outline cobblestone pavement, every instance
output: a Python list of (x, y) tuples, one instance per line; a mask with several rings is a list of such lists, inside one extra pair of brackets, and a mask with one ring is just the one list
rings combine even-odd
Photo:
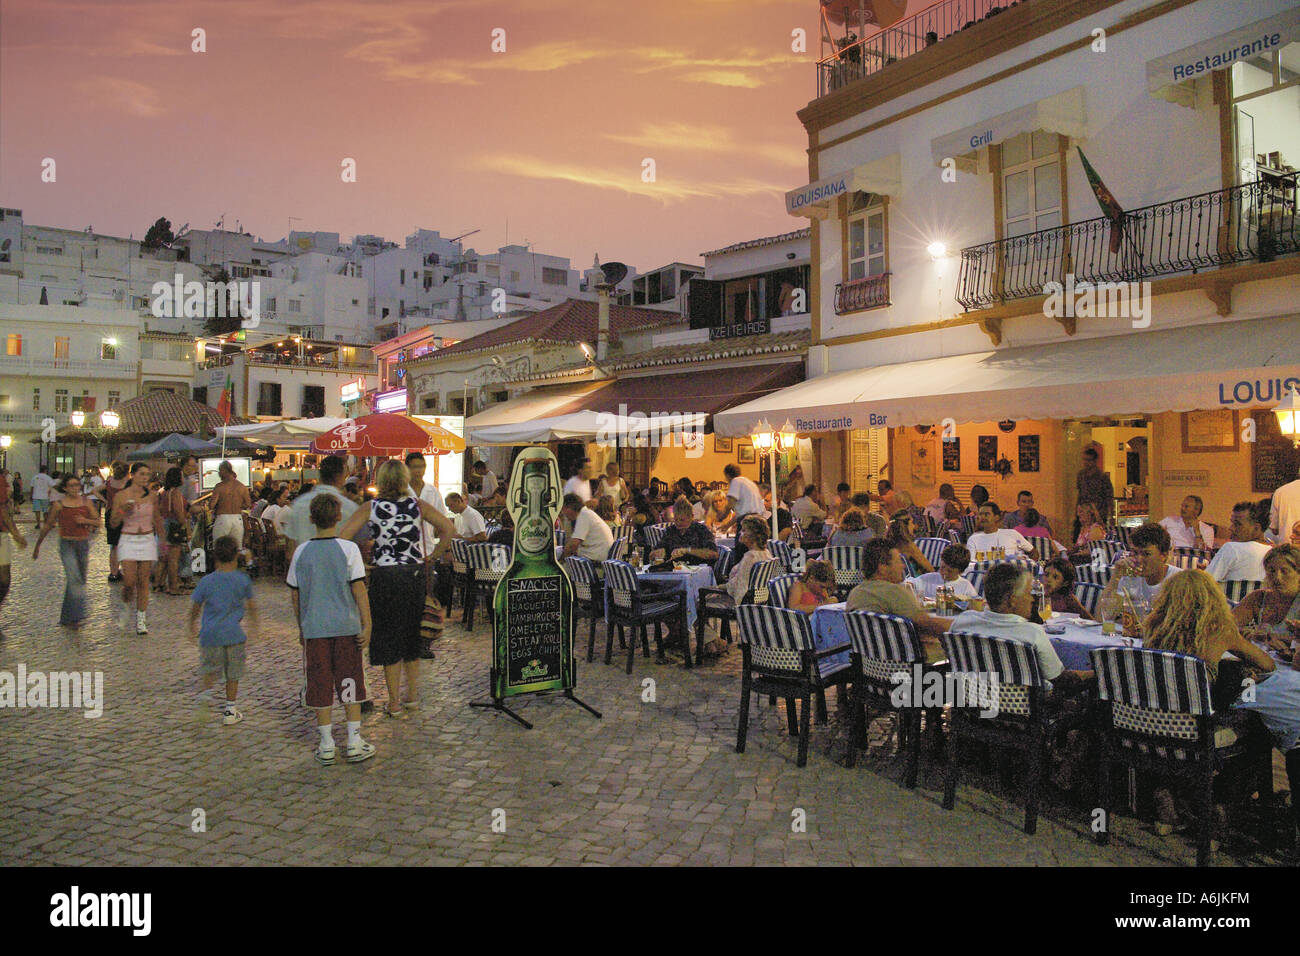
[[(1120, 817), (1110, 848), (1096, 848), (1088, 838), (1086, 810), (1058, 804), (1045, 807), (1036, 837), (1023, 834), (1014, 790), (998, 796), (996, 777), (964, 779), (954, 812), (941, 809), (941, 768), (928, 761), (914, 793), (900, 787), (898, 765), (884, 748), (847, 770), (843, 722), (815, 728), (809, 764), (798, 769), (781, 708), (756, 701), (746, 754), (735, 754), (739, 652), (692, 671), (638, 659), (632, 677), (616, 666), (580, 664), (578, 694), (605, 713), (600, 721), (560, 698), (525, 698), (517, 706), (537, 727), (528, 732), (505, 717), (466, 706), (486, 693), (490, 638), (485, 622), (470, 633), (452, 623), (421, 674), (424, 710), (404, 722), (367, 714), (362, 732), (379, 750), (367, 764), (320, 767), (311, 756), (316, 737), (310, 713), (299, 706), (300, 658), (287, 587), (264, 578), (254, 585), (264, 622), (261, 635), (248, 646), (248, 672), (240, 690), (244, 722), (231, 728), (197, 715), (196, 649), (183, 638), (186, 598), (155, 596), (145, 638), (115, 624), (116, 603), (106, 582), (106, 548), (101, 537), (91, 544), (92, 622), (78, 635), (56, 626), (63, 579), (55, 546), (33, 564), (29, 551), (15, 554), (13, 594), (0, 612), (0, 671), (103, 670), (104, 715), (89, 720), (76, 710), (0, 709), (0, 745), (7, 767), (0, 779), (0, 863), (50, 864), (690, 864), (1191, 865), (1195, 852), (1187, 837), (1158, 838), (1140, 819)], [(1217, 858), (1219, 863), (1266, 864), (1277, 861), (1248, 837), (1229, 835)], [(379, 673), (367, 672), (372, 698), (385, 696)], [(655, 680), (656, 702), (642, 703), (643, 681)], [(505, 813), (506, 833), (492, 832), (493, 811)], [(204, 812), (206, 832), (191, 830), (197, 809)], [(343, 739), (342, 715), (336, 711), (336, 738)], [(799, 809), (807, 832), (794, 832)]]

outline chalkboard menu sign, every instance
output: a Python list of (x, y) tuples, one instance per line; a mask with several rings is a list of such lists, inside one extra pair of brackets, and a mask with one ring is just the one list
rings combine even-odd
[(1256, 424), (1256, 441), (1251, 445), (1252, 473), (1252, 487), (1254, 492), (1270, 494), (1283, 485), (1296, 479), (1300, 465), (1300, 452), (1295, 449), (1291, 440), (1281, 434), (1277, 417), (1271, 409), (1253, 409), (1251, 414)]
[(536, 689), (538, 684), (562, 687), (562, 663), (565, 641), (565, 618), (562, 600), (563, 582), (560, 576), (550, 576), (506, 580), (506, 623), (507, 643), (506, 694), (519, 693), (523, 688)]
[(942, 471), (960, 472), (960, 437), (953, 437), (948, 439), (944, 439), (941, 444), (942, 452)]
[(1040, 471), (1040, 435), (1020, 435), (1018, 439), (1018, 456), (1019, 460), (1018, 469), (1020, 473)]
[(998, 454), (997, 435), (991, 436), (978, 436), (978, 471), (995, 471)]

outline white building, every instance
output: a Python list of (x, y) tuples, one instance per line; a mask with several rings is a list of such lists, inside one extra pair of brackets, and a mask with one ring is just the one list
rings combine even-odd
[[(1184, 494), (1204, 497), (1206, 519), (1224, 526), (1233, 501), (1258, 498), (1296, 476), (1297, 457), (1269, 410), (1300, 377), (1296, 184), (1300, 152), (1300, 10), (1292, 0), (1024, 0), (981, 20), (990, 3), (947, 0), (820, 62), (818, 96), (798, 114), (809, 135), (809, 184), (787, 193), (788, 212), (811, 220), (812, 328), (808, 382), (719, 415), (719, 432), (744, 435), (760, 419), (790, 419), (819, 445), (823, 488), (843, 479), (866, 491), (885, 473), (923, 505), (948, 481), (964, 502), (976, 481), (1011, 508), (1020, 489), (1031, 490), (1059, 535), (1069, 531), (1081, 452), (1089, 443), (1100, 450), (1126, 516), (1175, 514)], [(1048, 283), (1144, 282), (1150, 299), (1073, 297), (1068, 311)], [(1080, 148), (1126, 214), (1122, 229), (1103, 217), (1082, 163)], [(949, 35), (941, 24), (971, 22)]]

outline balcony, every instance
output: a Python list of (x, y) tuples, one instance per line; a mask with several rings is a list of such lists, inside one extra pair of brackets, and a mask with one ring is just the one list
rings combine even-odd
[(16, 374), (21, 373), (43, 376), (61, 376), (92, 378), (136, 378), (138, 362), (106, 360), (41, 359), (7, 355), (0, 357), (0, 373)]
[(1300, 225), (1296, 217), (1297, 178), (1300, 173), (1289, 173), (1221, 190), (1173, 200), (1126, 212), (1122, 235), (1115, 237), (1110, 220), (1103, 217), (962, 249), (956, 299), (967, 311), (992, 308), (1009, 300), (1043, 296), (1047, 282), (1064, 282), (1069, 273), (1076, 283), (1134, 282), (1251, 262), (1268, 262), (1279, 256), (1300, 251)]
[[(818, 97), (879, 72), (889, 65), (942, 41), (979, 21), (998, 14), (1021, 0), (943, 0), (879, 32), (859, 40), (849, 33), (845, 39), (835, 41), (837, 52), (820, 60), (818, 64)], [(848, 19), (851, 24), (856, 20), (857, 4), (854, 0), (845, 0), (834, 7), (848, 7)]]
[(891, 305), (890, 294), (890, 281), (891, 273), (886, 273), (837, 284), (835, 295), (835, 313), (839, 315), (881, 308)]

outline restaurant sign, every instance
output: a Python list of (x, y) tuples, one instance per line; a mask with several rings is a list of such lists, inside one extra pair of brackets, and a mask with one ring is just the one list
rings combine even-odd
[(402, 414), (407, 411), (407, 392), (406, 388), (401, 388), (377, 393), (372, 399), (372, 408), (375, 413), (395, 413)]
[(340, 388), (340, 396), (342, 404), (348, 404), (359, 400), (364, 392), (366, 383), (364, 377), (359, 379), (345, 383)]
[(770, 319), (765, 318), (747, 322), (736, 322), (723, 325), (710, 327), (709, 332), (709, 337), (711, 341), (715, 340), (753, 335), (768, 334), (771, 330)]
[(1210, 487), (1210, 471), (1206, 469), (1180, 469), (1178, 470), (1166, 470), (1162, 472), (1162, 481), (1165, 486), (1192, 487)]

